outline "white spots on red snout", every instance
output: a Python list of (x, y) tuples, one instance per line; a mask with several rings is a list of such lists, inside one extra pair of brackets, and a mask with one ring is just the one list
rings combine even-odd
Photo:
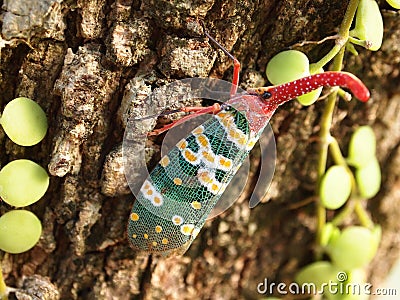
[(342, 72), (328, 72), (316, 74), (296, 80), (292, 82), (276, 86), (274, 90), (276, 92), (274, 102), (278, 105), (303, 94), (310, 92), (322, 86), (342, 86), (350, 89), (356, 97), (363, 101), (367, 101), (370, 95), (368, 90), (359, 79), (350, 73)]

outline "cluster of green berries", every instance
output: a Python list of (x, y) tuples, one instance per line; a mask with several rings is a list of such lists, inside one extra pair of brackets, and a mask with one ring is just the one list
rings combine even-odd
[[(10, 162), (0, 170), (0, 196), (3, 201), (16, 208), (23, 208), (36, 202), (46, 193), (49, 183), (49, 177), (45, 169), (31, 160), (23, 159), (19, 159)], [(22, 146), (32, 146), (38, 143), (44, 138), (48, 127), (46, 115), (40, 106), (35, 102), (27, 98), (21, 97), (9, 102), (5, 107), (0, 119), (0, 122), (7, 136), (15, 143)], [(42, 229), (41, 223), (37, 216), (31, 212), (23, 209), (15, 209), (3, 214), (0, 218), (0, 249), (6, 252), (15, 254), (24, 252), (32, 248), (38, 241), (41, 235)]]
[[(314, 283), (316, 287), (321, 287), (330, 282), (346, 284), (365, 283), (365, 268), (371, 261), (376, 254), (381, 237), (381, 229), (378, 225), (370, 224), (366, 226), (348, 226), (341, 229), (333, 223), (329, 222), (324, 224), (318, 246), (322, 248), (330, 260), (317, 261), (306, 266), (297, 274), (296, 281), (301, 284), (307, 284)], [(318, 193), (320, 203), (326, 209), (335, 210), (341, 208), (353, 200), (362, 202), (372, 198), (378, 193), (381, 183), (381, 172), (376, 155), (376, 142), (373, 130), (368, 126), (361, 126), (352, 135), (348, 149), (348, 157), (340, 164), (333, 165), (328, 168), (321, 180)], [(355, 26), (350, 32), (350, 37), (346, 45), (346, 49), (357, 55), (354, 45), (358, 45), (375, 52), (381, 47), (383, 38), (383, 19), (376, 0), (360, 0), (355, 17)], [(307, 56), (302, 52), (295, 50), (287, 50), (279, 53), (271, 59), (267, 66), (266, 73), (269, 81), (275, 85), (283, 84), (310, 75), (323, 72), (321, 62), (310, 64)], [(302, 105), (310, 105), (317, 101), (322, 91), (321, 88), (297, 98)], [(362, 299), (366, 295), (342, 294), (332, 294), (326, 286), (324, 294), (325, 298), (332, 299)], [(395, 8), (400, 10), (400, 0), (386, 0), (388, 4)], [(339, 276), (345, 274), (345, 278)]]

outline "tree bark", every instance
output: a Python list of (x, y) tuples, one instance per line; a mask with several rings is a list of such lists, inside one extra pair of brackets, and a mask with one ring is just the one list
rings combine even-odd
[[(28, 252), (18, 255), (2, 254), (2, 266), (7, 285), (29, 290), (26, 278), (35, 279), (33, 285), (42, 286), (50, 292), (41, 294), (40, 299), (257, 299), (263, 296), (257, 292), (257, 285), (264, 280), (291, 283), (297, 270), (312, 261), (315, 232), (315, 208), (313, 204), (292, 208), (297, 203), (313, 195), (316, 179), (318, 144), (315, 140), (324, 102), (305, 108), (293, 101), (280, 108), (271, 121), (277, 144), (277, 159), (275, 175), (267, 199), (253, 209), (248, 209), (247, 200), (257, 172), (253, 171), (245, 195), (221, 216), (207, 223), (185, 256), (162, 259), (135, 252), (129, 247), (126, 235), (126, 225), (134, 198), (130, 193), (125, 180), (121, 152), (121, 144), (128, 115), (142, 116), (146, 111), (145, 98), (155, 88), (177, 79), (209, 76), (231, 80), (231, 60), (211, 46), (200, 34), (197, 19), (202, 19), (212, 36), (236, 56), (242, 64), (241, 87), (246, 88), (267, 84), (264, 71), (268, 61), (274, 54), (299, 41), (318, 40), (336, 33), (346, 9), (347, 1), (286, 0), (282, 1), (149, 0), (83, 1), (42, 0), (27, 1), (2, 2), (3, 13), (0, 75), (1, 107), (17, 96), (28, 97), (38, 102), (45, 110), (49, 120), (49, 131), (44, 141), (34, 147), (21, 147), (14, 144), (1, 132), (1, 164), (19, 158), (27, 158), (46, 166), (51, 176), (50, 188), (42, 200), (28, 208), (42, 219), (43, 233), (38, 245)], [(400, 113), (399, 60), (400, 19), (398, 13), (387, 10), (384, 14), (385, 31), (384, 42), (380, 51), (374, 53), (359, 48), (360, 56), (347, 55), (345, 69), (359, 76), (373, 93), (368, 104), (340, 103), (335, 114), (333, 133), (345, 150), (352, 131), (359, 125), (371, 124), (377, 136), (377, 153), (383, 174), (381, 191), (367, 203), (374, 221), (383, 227), (383, 237), (378, 254), (369, 268), (369, 281), (378, 286), (398, 256), (399, 251), (400, 209), (399, 179), (400, 161)], [(301, 48), (314, 62), (327, 53), (334, 42), (321, 44)], [(159, 106), (170, 109), (197, 104), (196, 99), (160, 99)], [(159, 139), (146, 144), (149, 156), (159, 152)], [(257, 155), (252, 155), (255, 165), (252, 170), (257, 167)], [(1, 204), (1, 214), (9, 209)]]

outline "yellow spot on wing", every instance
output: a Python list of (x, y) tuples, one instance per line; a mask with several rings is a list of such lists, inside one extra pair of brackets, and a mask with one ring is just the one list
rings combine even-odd
[(226, 127), (228, 127), (232, 126), (232, 125), (234, 122), (232, 118), (225, 118), (222, 120), (222, 124)]
[(157, 242), (155, 241), (153, 241), (152, 244), (153, 246), (157, 246)]
[(183, 218), (181, 216), (175, 215), (172, 217), (172, 222), (176, 225), (181, 225), (183, 222)]
[(173, 181), (175, 185), (181, 185), (182, 183), (182, 179), (178, 178), (174, 178)]
[(211, 183), (213, 180), (210, 175), (209, 172), (205, 171), (198, 173), (199, 179), (200, 181), (206, 183)]
[(203, 150), (202, 155), (204, 158), (205, 159), (209, 162), (212, 163), (214, 163), (215, 159), (215, 157), (213, 153), (211, 152), (204, 151)]
[(144, 235), (144, 239), (148, 239), (149, 238), (148, 234), (145, 233)]
[(187, 149), (183, 152), (184, 157), (190, 162), (195, 162), (197, 159), (196, 155), (192, 153), (192, 152)]
[(168, 156), (164, 156), (160, 161), (160, 165), (163, 167), (165, 167), (169, 165), (170, 161), (170, 160)]
[(187, 143), (186, 140), (183, 139), (181, 140), (177, 143), (177, 147), (182, 150), (186, 148), (187, 147)]
[(132, 234), (132, 238), (137, 238), (137, 234)]
[(163, 202), (161, 198), (157, 196), (155, 196), (153, 200), (153, 205), (158, 206), (162, 205)]
[(193, 201), (191, 204), (192, 207), (197, 210), (200, 209), (201, 209), (201, 203), (197, 201)]
[(188, 236), (188, 235), (192, 235), (190, 234), (192, 233), (194, 229), (194, 225), (192, 224), (185, 224), (180, 227), (180, 229), (181, 233)]
[(231, 160), (221, 157), (219, 161), (220, 165), (226, 168), (230, 168), (232, 164)]
[(168, 245), (168, 241), (169, 242), (167, 238), (163, 238), (162, 240), (162, 244), (166, 245), (167, 243)]
[(237, 133), (234, 129), (230, 129), (228, 133), (231, 138), (236, 139), (236, 135)]
[(209, 142), (206, 136), (204, 135), (199, 135), (197, 138), (198, 142), (200, 146), (205, 148), (209, 146)]
[(239, 144), (241, 145), (245, 145), (247, 142), (247, 140), (245, 136), (243, 134), (238, 140)]
[(222, 119), (226, 117), (227, 115), (228, 117), (228, 114), (223, 112), (221, 112), (216, 115)]
[(134, 221), (138, 221), (139, 219), (139, 215), (136, 213), (132, 213), (131, 216), (131, 220)]
[(160, 233), (162, 231), (162, 227), (158, 225), (155, 227), (155, 231), (158, 233)]
[(214, 183), (214, 184), (211, 185), (211, 189), (214, 191), (216, 191), (220, 188), (219, 187), (218, 185)]

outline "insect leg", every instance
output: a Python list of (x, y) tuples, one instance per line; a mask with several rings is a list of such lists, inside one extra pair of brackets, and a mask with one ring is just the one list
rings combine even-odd
[(213, 105), (208, 107), (184, 107), (179, 110), (182, 112), (193, 112), (193, 114), (191, 114), (187, 115), (180, 119), (173, 122), (173, 123), (166, 125), (159, 129), (156, 129), (148, 133), (149, 136), (153, 136), (158, 135), (192, 118), (205, 114), (215, 114), (221, 111), (221, 105), (217, 103)]

